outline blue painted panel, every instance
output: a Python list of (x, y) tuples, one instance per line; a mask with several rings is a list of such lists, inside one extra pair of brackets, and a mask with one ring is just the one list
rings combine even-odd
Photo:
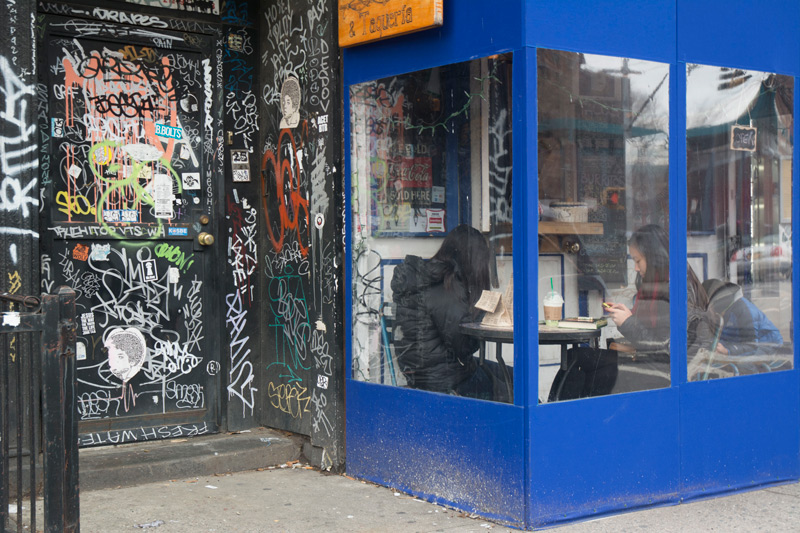
[[(793, 250), (800, 250), (800, 199), (800, 178), (800, 166), (794, 159), (792, 169), (792, 238)], [(800, 291), (800, 268), (793, 268), (792, 275), (792, 286), (793, 290), (792, 299), (793, 304), (792, 309), (793, 316), (792, 325), (793, 329), (792, 334), (792, 340), (800, 340), (800, 320), (797, 319), (797, 304), (800, 300), (797, 295)], [(793, 122), (793, 137), (795, 144), (800, 138), (800, 121), (795, 119)], [(795, 342), (794, 357), (794, 368), (798, 368), (800, 364), (800, 351), (798, 346)], [(800, 84), (795, 78), (794, 93), (794, 103), (800, 102)], [(795, 261), (793, 256), (793, 265), (799, 265), (798, 261)], [(793, 149), (793, 157), (795, 157), (797, 150)]]
[(531, 524), (536, 527), (676, 501), (678, 497), (679, 439), (678, 392), (675, 388), (540, 405), (533, 409), (531, 436)]
[[(670, 260), (670, 324), (686, 324), (688, 312), (687, 297), (687, 262), (682, 259), (688, 256), (687, 223), (686, 207), (687, 203), (686, 111), (686, 69), (684, 64), (672, 64), (670, 68), (670, 119), (669, 196), (670, 215), (669, 222), (670, 248), (670, 258), (681, 258), (681, 260)], [(686, 383), (687, 365), (686, 347), (688, 342), (686, 327), (670, 327), (671, 346), (681, 348), (672, 351), (671, 362), (671, 379), (673, 384)]]
[(526, 44), (531, 46), (663, 61), (674, 61), (675, 53), (676, 11), (675, 0), (578, 0), (572, 1), (528, 0), (526, 7)]
[(505, 0), (494, 2), (482, 0), (444, 1), (443, 27), (358, 46), (343, 50), (344, 78), (345, 85), (462, 61), (518, 48), (522, 40), (522, 11), (521, 0)]
[(798, 370), (685, 384), (681, 389), (681, 409), (683, 450), (682, 461), (682, 495), (687, 499), (799, 478), (800, 470), (797, 453), (800, 448), (798, 380)]
[(523, 435), (523, 409), (515, 406), (402, 388), (384, 386), (347, 380), (347, 471), (349, 475), (399, 489), (429, 500), (518, 525), (523, 523), (525, 505)]
[[(516, 398), (531, 407), (525, 408), (348, 381), (347, 431), (348, 473), (468, 510), (529, 526), (541, 526), (763, 484), (797, 478), (800, 473), (798, 371), (685, 385), (686, 355), (674, 354), (672, 375), (674, 388), (537, 406), (537, 333), (531, 326), (538, 318), (536, 286), (538, 257), (536, 241), (520, 232), (537, 224), (534, 209), (515, 209), (515, 275), (518, 294), (515, 320), (518, 325), (515, 349), (529, 357), (517, 357)], [(800, 27), (800, 2), (779, 0), (764, 8), (756, 2), (707, 0), (584, 0), (569, 2), (526, 1), (525, 44), (530, 45), (671, 62), (670, 230), (673, 236), (686, 234), (685, 131), (685, 69), (676, 59), (792, 73), (800, 72), (800, 44), (795, 28)], [(518, 2), (445, 2), (445, 28), (345, 50), (345, 84), (354, 83), (514, 49), (515, 116), (514, 157), (516, 206), (533, 206), (536, 201), (536, 61), (531, 49), (516, 50), (521, 37), (516, 25)], [(675, 325), (685, 320), (685, 260), (674, 261), (671, 317)], [(686, 240), (672, 238), (672, 257), (686, 257)], [(686, 346), (686, 332), (673, 327), (673, 346)], [(795, 296), (800, 286), (800, 272), (794, 272)], [(749, 38), (737, 41), (735, 27)], [(795, 228), (794, 240), (800, 242), (800, 230)], [(795, 205), (800, 189), (794, 186)]]
[(515, 403), (534, 406), (538, 400), (538, 360), (526, 356), (538, 350), (538, 290), (537, 286), (538, 256), (538, 239), (526, 234), (527, 229), (536, 227), (538, 216), (537, 140), (536, 133), (537, 116), (536, 93), (536, 55), (534, 49), (524, 48), (514, 53), (513, 76), (513, 170), (512, 197), (514, 238), (513, 243), (513, 264), (515, 291), (514, 320), (515, 325)]
[(796, 0), (770, 0), (763, 2), (751, 0), (681, 0), (678, 9), (678, 59), (682, 61), (722, 66), (731, 66), (796, 75), (800, 72), (800, 34), (797, 30), (800, 25), (800, 3)]

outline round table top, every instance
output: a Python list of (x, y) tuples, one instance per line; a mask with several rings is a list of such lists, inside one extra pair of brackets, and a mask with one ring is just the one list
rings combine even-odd
[(491, 341), (501, 341), (513, 342), (513, 326), (487, 326), (477, 322), (472, 323), (464, 323), (460, 325), (460, 331), (464, 334)]
[[(554, 327), (539, 325), (539, 344), (585, 342), (600, 337), (601, 333), (601, 329), (573, 329)], [(491, 341), (508, 342), (513, 342), (513, 327), (508, 326), (504, 327), (487, 326), (480, 323), (465, 323), (460, 325), (460, 330), (464, 334)]]
[(575, 342), (584, 342), (601, 337), (601, 328), (593, 329), (574, 329), (539, 325), (539, 340), (540, 344), (548, 343)]

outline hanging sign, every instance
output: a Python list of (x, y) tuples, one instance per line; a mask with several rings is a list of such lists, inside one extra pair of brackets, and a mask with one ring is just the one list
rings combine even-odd
[(339, 47), (347, 47), (441, 26), (443, 22), (443, 0), (386, 0), (369, 2), (349, 0), (339, 0), (338, 6), (339, 14)]
[(754, 127), (734, 125), (731, 130), (731, 143), (730, 148), (733, 150), (754, 152), (756, 148), (757, 127)]

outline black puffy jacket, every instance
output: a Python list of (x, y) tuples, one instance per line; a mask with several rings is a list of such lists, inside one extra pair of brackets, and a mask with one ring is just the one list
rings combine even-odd
[(444, 276), (448, 269), (444, 263), (434, 259), (426, 260), (416, 256), (408, 255), (404, 262), (395, 268), (391, 284), (396, 310), (396, 315), (393, 333), (397, 361), (410, 387), (441, 392), (449, 392), (457, 385), (472, 375), (476, 369), (474, 354), (479, 347), (477, 340), (459, 332), (459, 324), (474, 320), (475, 314), (471, 309), (465, 285), (455, 276), (448, 291), (444, 286)]

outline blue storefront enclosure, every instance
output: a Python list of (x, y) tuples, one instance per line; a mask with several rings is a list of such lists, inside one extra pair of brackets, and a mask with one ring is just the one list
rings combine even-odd
[[(752, 1), (691, 0), (509, 1), (445, 0), (443, 27), (344, 50), (348, 285), (347, 474), (528, 529), (787, 482), (800, 478), (800, 403), (794, 303), (800, 278), (790, 252), (797, 247), (797, 165), (792, 164), (798, 129), (793, 117), (800, 71), (800, 5), (792, 0)], [(513, 340), (484, 343), (486, 358), (509, 365), (508, 399), (478, 398), (453, 390), (422, 390), (420, 373), (411, 372), (397, 327), (403, 315), (397, 274), (411, 255), (429, 258), (437, 252), (444, 236), (459, 224), (471, 225), (486, 235), (494, 253), (492, 266), (513, 320)], [(640, 357), (614, 352), (616, 388), (634, 366), (647, 384), (566, 398), (552, 391), (575, 360), (543, 342), (543, 300), (551, 288), (564, 297), (562, 315), (602, 315), (601, 301), (627, 301), (634, 314), (643, 306), (634, 278), (648, 276), (635, 264), (639, 249), (626, 246), (638, 227), (657, 224), (668, 234), (668, 357), (643, 370)], [(735, 360), (735, 342), (724, 336), (729, 310), (716, 308), (713, 345), (697, 350), (694, 345), (692, 274), (711, 292), (711, 277), (730, 283), (780, 332), (768, 356), (754, 350)], [(614, 340), (606, 327), (601, 336), (573, 343), (604, 348)], [(734, 126), (756, 140), (733, 140)]]

